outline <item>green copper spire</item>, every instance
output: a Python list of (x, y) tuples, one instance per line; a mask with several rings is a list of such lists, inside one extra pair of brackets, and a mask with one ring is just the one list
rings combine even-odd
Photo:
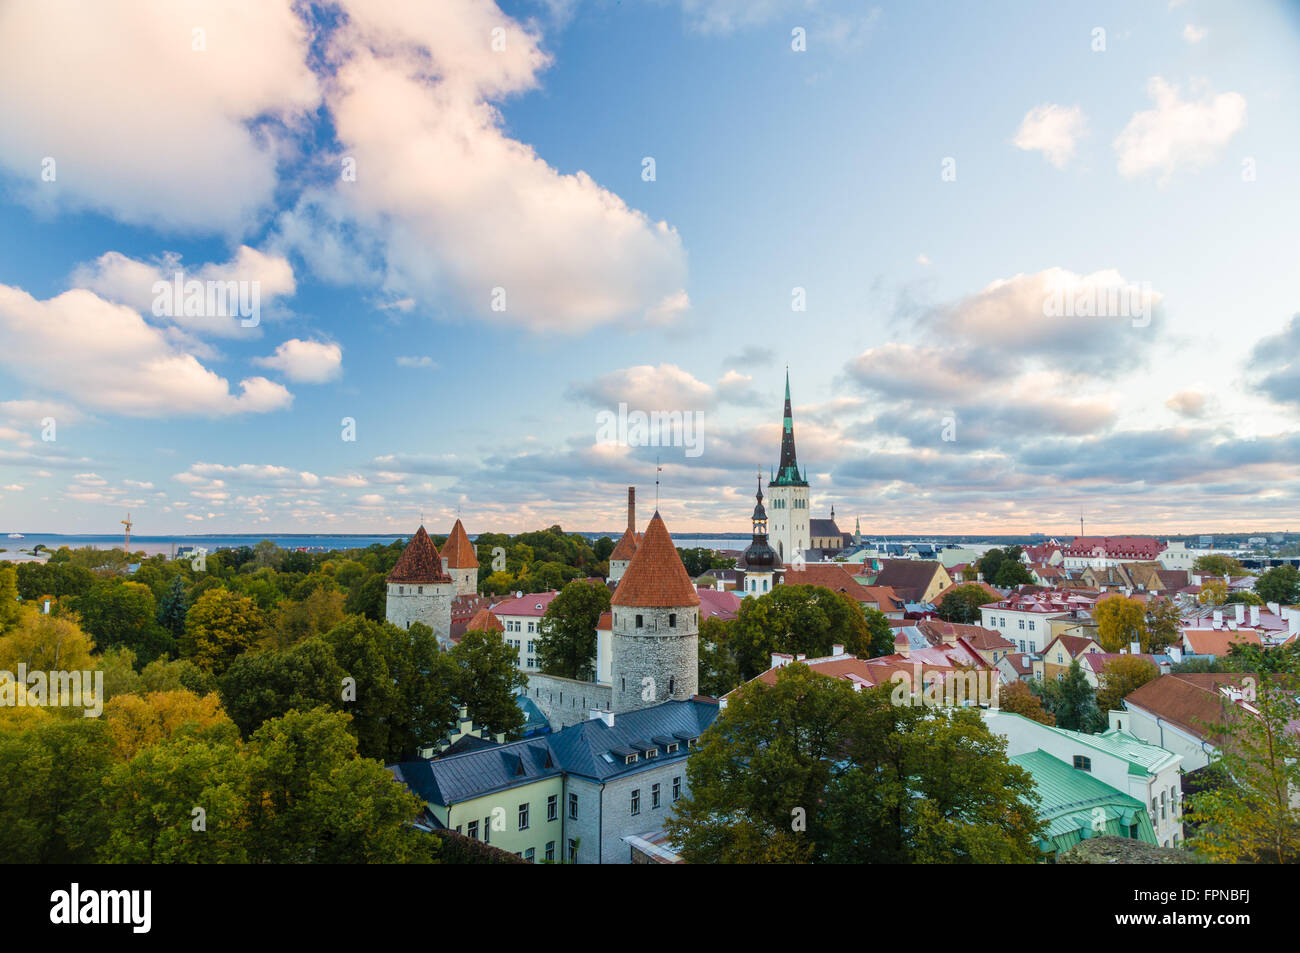
[(781, 454), (777, 473), (769, 485), (782, 486), (807, 486), (806, 479), (800, 473), (797, 462), (793, 429), (792, 405), (790, 393), (789, 376), (787, 367)]

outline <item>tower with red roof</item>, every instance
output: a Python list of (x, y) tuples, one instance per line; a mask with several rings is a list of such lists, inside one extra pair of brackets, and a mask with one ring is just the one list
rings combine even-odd
[(457, 586), (444, 562), (422, 524), (405, 548), (388, 576), (385, 613), (386, 621), (408, 630), (413, 622), (422, 622), (430, 627), (441, 644), (450, 645), (451, 605)]
[(454, 582), (456, 595), (474, 595), (477, 591), (478, 563), (474, 546), (458, 517), (440, 553), (443, 563)]
[(700, 597), (657, 510), (638, 544), (611, 600), (612, 626), (612, 709), (615, 713), (643, 708), (671, 700), (686, 700), (698, 693), (698, 632)]

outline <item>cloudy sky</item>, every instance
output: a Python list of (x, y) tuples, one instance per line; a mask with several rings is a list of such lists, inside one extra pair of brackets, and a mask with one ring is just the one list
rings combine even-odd
[[(864, 532), (1073, 532), (1082, 510), (1095, 532), (1298, 528), (1300, 513), (1300, 5), (1285, 2), (869, 3), (822, 0), (477, 0), (365, 3), (0, 2), (0, 530), (111, 533), (129, 508), (139, 534), (241, 532), (409, 532), (422, 512), (442, 532), (460, 510), (470, 531), (618, 527), (627, 484), (653, 499), (656, 455), (662, 459), (662, 512), (673, 530), (744, 530), (756, 471), (776, 465), (786, 365), (815, 516), (861, 517)], [(599, 421), (620, 406), (687, 413), (702, 424), (698, 452), (602, 440)], [(253, 318), (165, 305), (156, 284), (177, 274), (208, 288), (230, 281), (259, 296)]]

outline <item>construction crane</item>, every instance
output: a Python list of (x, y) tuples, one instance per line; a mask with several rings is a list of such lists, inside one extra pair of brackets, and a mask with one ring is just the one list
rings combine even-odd
[(125, 533), (124, 552), (129, 555), (130, 549), (129, 551), (130, 532), (133, 524), (132, 524), (129, 511), (125, 520), (120, 521), (125, 527)]

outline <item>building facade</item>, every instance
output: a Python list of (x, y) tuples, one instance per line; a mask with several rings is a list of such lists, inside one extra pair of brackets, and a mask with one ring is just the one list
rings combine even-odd
[(805, 474), (799, 470), (796, 453), (788, 372), (787, 371), (785, 394), (782, 441), (779, 465), (769, 482), (769, 535), (771, 543), (783, 563), (795, 562), (795, 557), (811, 547), (810, 490)]

